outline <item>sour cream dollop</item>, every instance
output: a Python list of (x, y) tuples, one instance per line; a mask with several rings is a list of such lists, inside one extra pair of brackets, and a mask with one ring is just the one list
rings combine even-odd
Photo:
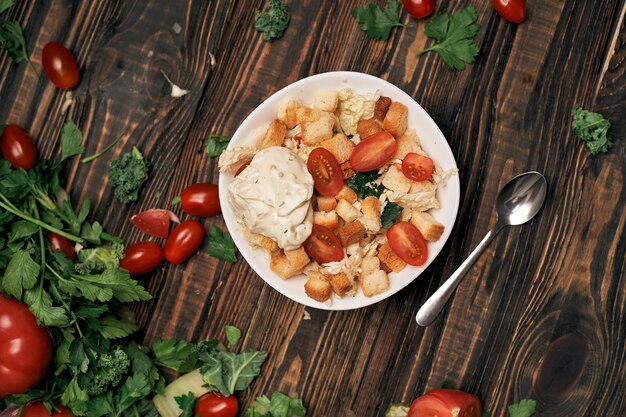
[(264, 149), (256, 153), (249, 166), (238, 175), (229, 186), (228, 198), (238, 221), (246, 226), (250, 231), (264, 235), (276, 241), (280, 247), (286, 250), (295, 250), (310, 236), (312, 230), (313, 214), (311, 198), (313, 194), (313, 179), (308, 171), (305, 163), (293, 152), (285, 147), (276, 146)]

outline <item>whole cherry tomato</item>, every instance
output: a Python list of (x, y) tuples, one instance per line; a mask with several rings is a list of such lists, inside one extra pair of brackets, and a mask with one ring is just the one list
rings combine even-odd
[(388, 131), (382, 131), (373, 134), (362, 140), (354, 147), (350, 157), (351, 168), (358, 172), (365, 172), (380, 168), (391, 160), (397, 150), (398, 144), (394, 137)]
[(45, 374), (52, 357), (52, 345), (50, 337), (46, 329), (38, 325), (35, 317), (29, 310), (27, 305), (11, 298), (6, 298), (0, 292), (0, 398), (8, 394), (23, 394), (41, 381)]
[(493, 4), (495, 9), (498, 14), (506, 20), (512, 23), (521, 23), (525, 20), (527, 15), (526, 4), (526, 0), (493, 0)]
[(482, 407), (479, 398), (475, 395), (452, 389), (435, 389), (415, 399), (411, 405), (408, 417), (482, 417)]
[(207, 183), (199, 183), (186, 187), (181, 194), (181, 207), (186, 213), (193, 216), (206, 217), (212, 216), (221, 213), (221, 208), (219, 198), (218, 185)]
[(161, 263), (163, 259), (163, 250), (157, 243), (146, 241), (140, 242), (125, 248), (124, 256), (120, 261), (119, 267), (127, 270), (131, 276), (146, 274), (156, 269)]
[(404, 7), (410, 15), (418, 19), (424, 18), (432, 14), (435, 8), (434, 0), (402, 0)]
[(386, 235), (390, 246), (394, 253), (409, 265), (419, 266), (424, 264), (428, 258), (428, 254), (426, 242), (424, 238), (416, 226), (409, 222), (404, 221), (396, 223), (388, 229)]
[(173, 264), (179, 264), (183, 262), (193, 255), (200, 247), (204, 239), (204, 227), (200, 222), (193, 220), (188, 220), (183, 222), (173, 229), (163, 248), (163, 253), (166, 260)]
[(75, 249), (73, 244), (71, 241), (64, 237), (50, 231), (47, 235), (50, 245), (52, 252), (59, 250), (65, 254), (69, 259), (75, 260), (77, 257)]
[(42, 53), (42, 65), (44, 70), (54, 85), (61, 89), (71, 89), (77, 85), (79, 81), (79, 72), (76, 60), (70, 51), (64, 46), (57, 42), (49, 42), (44, 47)]
[(212, 392), (204, 395), (199, 399), (194, 410), (194, 415), (202, 417), (236, 417), (238, 410), (238, 403), (236, 397), (232, 396), (225, 397), (221, 394)]
[(22, 417), (74, 417), (67, 407), (59, 404), (55, 404), (59, 411), (54, 413), (50, 414), (42, 402), (36, 402), (34, 403), (30, 403), (26, 405), (22, 414)]
[(307, 168), (309, 172), (313, 177), (315, 189), (321, 196), (332, 197), (339, 193), (344, 186), (342, 170), (335, 156), (329, 151), (323, 148), (315, 148), (310, 154), (307, 161)]
[(13, 168), (21, 168), (28, 170), (34, 167), (37, 161), (37, 150), (33, 140), (20, 126), (13, 124), (5, 125), (0, 141), (0, 151), (3, 157), (10, 162)]

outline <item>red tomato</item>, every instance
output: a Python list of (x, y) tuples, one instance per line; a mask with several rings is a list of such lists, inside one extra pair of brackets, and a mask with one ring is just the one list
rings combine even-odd
[(202, 396), (198, 401), (194, 411), (194, 415), (202, 417), (236, 417), (238, 410), (238, 403), (236, 397), (232, 396), (225, 397), (219, 393), (209, 393)]
[(315, 148), (310, 154), (307, 161), (307, 169), (312, 176), (314, 181), (314, 187), (320, 195), (328, 197), (334, 197), (344, 186), (342, 170), (337, 160), (331, 152), (323, 148)]
[(154, 270), (160, 265), (163, 259), (163, 249), (156, 243), (147, 241), (143, 241), (130, 246), (125, 249), (124, 257), (120, 261), (120, 267), (129, 271), (130, 275), (133, 276), (145, 274)]
[(435, 389), (414, 400), (409, 411), (408, 417), (478, 417), (482, 416), (482, 407), (479, 398), (475, 395), (452, 389)]
[(49, 42), (44, 47), (42, 53), (42, 65), (44, 70), (52, 82), (57, 87), (61, 89), (71, 89), (77, 85), (79, 81), (79, 70), (75, 59), (71, 52), (64, 46), (57, 42)]
[(218, 186), (216, 184), (200, 183), (186, 187), (181, 194), (181, 204), (183, 211), (192, 216), (207, 217), (221, 213), (221, 208), (219, 198)]
[(163, 209), (150, 209), (132, 216), (129, 221), (136, 227), (144, 233), (157, 238), (167, 238), (169, 234), (170, 221), (180, 222), (176, 216), (171, 211)]
[(173, 264), (179, 264), (183, 262), (193, 255), (200, 247), (203, 241), (205, 232), (204, 227), (200, 222), (193, 220), (188, 220), (183, 222), (173, 229), (163, 249), (163, 253), (166, 260)]
[(29, 311), (28, 306), (14, 299), (6, 298), (0, 292), (0, 398), (8, 394), (23, 394), (42, 380), (52, 358), (52, 345), (50, 337), (45, 328), (38, 325), (35, 316)]
[(318, 262), (324, 263), (336, 261), (341, 261), (344, 257), (344, 250), (339, 240), (332, 230), (324, 226), (316, 224), (313, 224), (311, 235), (307, 238), (303, 244), (304, 249), (307, 254)]
[(52, 252), (59, 250), (65, 254), (69, 259), (75, 260), (77, 256), (72, 242), (66, 238), (62, 236), (56, 234), (52, 232), (48, 232), (47, 235), (50, 245)]
[(434, 10), (435, 6), (434, 0), (402, 0), (404, 7), (410, 15), (418, 19), (426, 17), (432, 14)]
[(411, 265), (418, 266), (423, 265), (426, 261), (428, 256), (428, 252), (425, 239), (414, 224), (406, 222), (399, 222), (391, 226), (387, 232), (386, 235), (393, 252), (405, 262)]
[(405, 156), (402, 162), (402, 171), (406, 177), (414, 181), (424, 181), (429, 179), (432, 175), (434, 168), (434, 163), (432, 159), (426, 156), (411, 152)]
[(526, 4), (526, 0), (493, 0), (493, 4), (495, 9), (498, 14), (506, 20), (512, 23), (521, 23), (525, 20), (527, 15)]
[(381, 131), (369, 136), (356, 145), (351, 154), (350, 159), (351, 168), (359, 172), (365, 172), (380, 168), (391, 160), (397, 149), (397, 143), (394, 137), (389, 133), (385, 131)]
[(22, 417), (52, 417), (50, 416), (59, 417), (74, 417), (67, 407), (56, 403), (56, 407), (60, 410), (58, 412), (54, 412), (50, 414), (42, 402), (36, 402), (34, 403), (30, 403), (26, 405), (22, 414)]
[(295, 135), (293, 138), (293, 139), (295, 143), (297, 148), (301, 148), (300, 147), (302, 143), (302, 137), (299, 135)]
[(13, 168), (21, 168), (28, 170), (34, 167), (37, 161), (37, 150), (33, 139), (20, 127), (14, 124), (5, 125), (0, 141), (0, 151), (3, 157), (10, 162)]
[(249, 166), (252, 160), (250, 159), (240, 166), (235, 173), (235, 177), (237, 176)]

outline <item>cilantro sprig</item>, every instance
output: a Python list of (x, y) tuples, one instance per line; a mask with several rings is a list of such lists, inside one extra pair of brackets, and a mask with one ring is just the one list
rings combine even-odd
[(364, 31), (369, 36), (375, 39), (386, 40), (390, 37), (391, 32), (394, 27), (405, 27), (412, 26), (400, 23), (400, 17), (402, 6), (400, 0), (388, 0), (383, 10), (376, 4), (369, 4), (359, 7), (355, 7), (352, 11), (352, 16), (358, 21), (360, 29)]
[(600, 114), (583, 109), (580, 107), (574, 107), (572, 114), (572, 127), (577, 137), (582, 140), (585, 141), (592, 155), (596, 155), (600, 152), (607, 153), (613, 146), (613, 142), (609, 134), (611, 123)]

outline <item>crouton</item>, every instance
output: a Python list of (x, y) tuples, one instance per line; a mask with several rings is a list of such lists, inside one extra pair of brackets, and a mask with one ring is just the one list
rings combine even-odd
[(381, 268), (388, 272), (399, 272), (405, 268), (406, 263), (399, 258), (393, 251), (390, 246), (388, 242), (386, 242), (379, 247), (378, 255), (377, 255), (380, 260), (381, 264)]
[(310, 259), (302, 247), (292, 251), (281, 251), (275, 252), (271, 255), (270, 264), (270, 269), (282, 278), (285, 279), (292, 277), (301, 273), (304, 267), (309, 263)]
[(277, 110), (277, 118), (285, 124), (288, 129), (294, 128), (298, 123), (296, 115), (297, 109), (301, 107), (301, 102), (291, 97), (287, 97), (279, 102)]
[(381, 122), (377, 120), (373, 119), (369, 119), (365, 120), (359, 120), (357, 124), (357, 132), (362, 140), (370, 136), (383, 130)]
[(287, 129), (285, 124), (281, 120), (276, 119), (271, 122), (265, 134), (260, 147), (262, 149), (273, 146), (280, 146), (283, 144), (286, 134)]
[(367, 275), (375, 272), (380, 269), (380, 259), (375, 256), (367, 256), (363, 258), (360, 266), (361, 270), (361, 275)]
[(366, 297), (371, 297), (386, 291), (389, 289), (389, 279), (386, 271), (378, 270), (373, 273), (366, 275), (362, 275), (360, 279), (361, 288), (363, 293)]
[(252, 233), (247, 227), (243, 227), (243, 233), (245, 238), (251, 245), (259, 247), (265, 250), (270, 255), (276, 252), (281, 251), (276, 241), (268, 237), (261, 234)]
[(311, 271), (308, 275), (308, 279), (304, 286), (305, 292), (309, 297), (319, 302), (323, 302), (329, 299), (331, 295), (332, 287), (330, 283), (324, 275), (320, 273), (315, 271)]
[(318, 211), (330, 211), (335, 209), (337, 205), (337, 200), (333, 197), (327, 197), (317, 195), (316, 199)]
[(307, 145), (316, 145), (328, 139), (331, 139), (333, 135), (333, 123), (330, 117), (323, 114), (317, 121), (305, 122), (301, 124), (301, 135), (303, 142)]
[(314, 107), (317, 109), (328, 112), (335, 112), (338, 102), (338, 96), (336, 91), (320, 91), (315, 94), (315, 98)]
[(363, 215), (359, 220), (366, 228), (367, 232), (372, 233), (376, 233), (380, 230), (382, 226), (381, 219), (381, 206), (380, 201), (377, 197), (373, 196), (368, 196), (362, 201), (361, 206), (361, 211)]
[(406, 130), (408, 122), (408, 108), (403, 104), (399, 102), (393, 102), (390, 106), (384, 119), (383, 124), (384, 129), (390, 133), (396, 138), (398, 138), (403, 135)]
[(429, 213), (413, 210), (411, 218), (411, 223), (415, 225), (427, 241), (438, 241), (445, 230), (444, 225), (436, 221)]
[(342, 132), (341, 124), (339, 119), (337, 115), (335, 113), (329, 112), (325, 112), (325, 113), (329, 118), (332, 124), (333, 133), (334, 132)]
[(380, 96), (378, 100), (376, 101), (374, 109), (374, 118), (382, 122), (383, 121), (392, 102), (391, 98)]
[(366, 232), (365, 228), (361, 222), (357, 221), (352, 221), (338, 228), (337, 233), (339, 239), (343, 247), (346, 247), (350, 245), (358, 242), (366, 236)]
[(333, 210), (329, 211), (317, 211), (313, 213), (313, 223), (327, 227), (331, 229), (334, 229), (338, 227), (338, 218), (337, 213)]
[(355, 289), (354, 281), (349, 278), (344, 272), (340, 272), (340, 273), (330, 276), (330, 282), (333, 291), (337, 296), (342, 297), (350, 293), (354, 293)]
[(326, 149), (334, 155), (340, 165), (348, 161), (354, 148), (354, 143), (347, 138), (347, 136), (342, 133), (337, 133), (330, 138), (322, 142), (321, 146)]
[(382, 180), (382, 184), (389, 190), (404, 194), (409, 193), (411, 187), (414, 182), (406, 177), (403, 172), (399, 164), (392, 164), (384, 175)]
[(346, 222), (351, 222), (355, 220), (362, 215), (361, 214), (360, 211), (347, 201), (344, 199), (340, 199), (335, 209), (336, 213)]
[(352, 168), (350, 162), (348, 161), (342, 164), (341, 165), (344, 180), (348, 180), (353, 177), (356, 173)]
[(393, 158), (402, 160), (409, 153), (423, 153), (420, 144), (419, 139), (413, 129), (406, 131), (404, 135), (400, 136), (396, 141), (398, 146)]
[(355, 203), (358, 199), (358, 197), (356, 193), (349, 187), (345, 185), (344, 186), (340, 191), (335, 197), (338, 201), (339, 200), (343, 199), (347, 201), (351, 204)]
[(321, 111), (305, 106), (303, 106), (296, 109), (296, 118), (297, 124), (301, 124), (310, 122), (314, 122), (320, 120), (321, 116)]

